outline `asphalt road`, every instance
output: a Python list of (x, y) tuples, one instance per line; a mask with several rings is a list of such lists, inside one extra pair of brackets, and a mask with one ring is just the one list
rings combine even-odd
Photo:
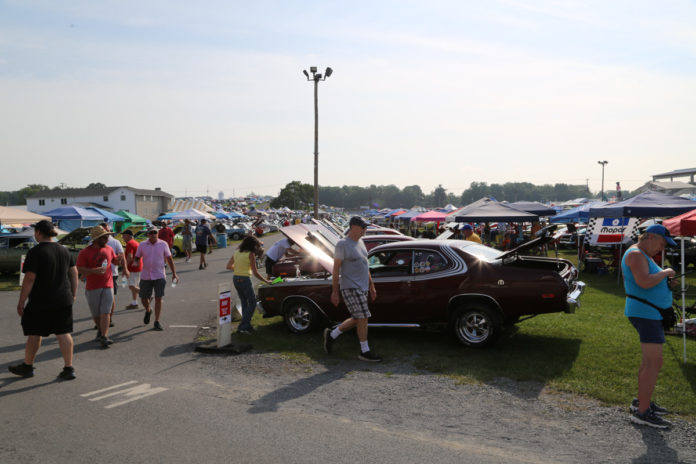
[[(75, 366), (78, 379), (68, 382), (55, 380), (63, 365), (55, 338), (46, 338), (37, 358), (35, 378), (21, 379), (7, 372), (7, 366), (22, 359), (25, 340), (15, 310), (18, 292), (0, 292), (0, 463), (192, 463), (355, 463), (390, 462), (486, 463), (599, 462), (630, 462), (629, 457), (652, 456), (678, 456), (658, 435), (647, 435), (620, 422), (629, 433), (618, 442), (638, 440), (637, 449), (602, 439), (617, 425), (611, 420), (598, 429), (572, 423), (554, 409), (528, 418), (519, 406), (529, 401), (514, 388), (466, 390), (434, 375), (417, 375), (396, 365), (326, 363), (310, 366), (270, 354), (252, 352), (234, 357), (206, 356), (193, 351), (197, 327), (210, 321), (216, 312), (217, 283), (232, 280), (224, 266), (233, 249), (227, 248), (209, 255), (209, 268), (199, 272), (197, 262), (175, 261), (182, 282), (174, 289), (167, 287), (163, 316), (164, 332), (156, 332), (142, 323), (143, 311), (118, 309), (111, 335), (115, 342), (109, 350), (98, 347), (82, 288), (75, 309)], [(118, 289), (117, 309), (128, 304), (129, 292)], [(486, 410), (490, 405), (502, 407), (493, 416)], [(266, 239), (267, 247), (278, 238), (277, 234)], [(681, 458), (691, 452), (680, 450)]]

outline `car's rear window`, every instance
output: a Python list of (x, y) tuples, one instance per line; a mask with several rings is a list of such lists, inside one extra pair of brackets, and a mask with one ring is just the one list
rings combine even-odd
[(475, 243), (471, 242), (465, 242), (460, 245), (460, 249), (467, 253), (476, 257), (479, 259), (490, 262), (493, 262), (503, 253), (499, 250), (490, 247)]

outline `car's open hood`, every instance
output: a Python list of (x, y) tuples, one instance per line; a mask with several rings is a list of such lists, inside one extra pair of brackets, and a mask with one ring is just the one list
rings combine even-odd
[(331, 237), (325, 237), (326, 232), (323, 226), (316, 224), (298, 224), (281, 228), (280, 230), (283, 234), (294, 242), (307, 253), (317, 260), (317, 261), (327, 273), (333, 273), (333, 257), (335, 249), (335, 243)]
[(83, 239), (90, 234), (91, 228), (77, 228), (67, 234), (59, 239), (58, 242), (66, 246), (70, 245), (74, 245), (83, 243)]
[(517, 247), (502, 254), (497, 259), (503, 260), (512, 256), (521, 254), (525, 251), (529, 250), (535, 247), (541, 246), (555, 239), (554, 230), (558, 227), (557, 223), (546, 227), (536, 232), (536, 238), (522, 244)]

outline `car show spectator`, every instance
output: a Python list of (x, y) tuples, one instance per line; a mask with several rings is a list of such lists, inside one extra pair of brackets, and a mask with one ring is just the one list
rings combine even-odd
[(199, 270), (205, 269), (207, 266), (206, 257), (205, 257), (209, 246), (210, 240), (214, 240), (213, 234), (210, 229), (207, 225), (207, 219), (201, 219), (199, 224), (196, 229), (196, 237), (195, 241), (196, 247), (200, 254), (200, 259)]
[(128, 278), (128, 286), (131, 293), (131, 303), (124, 309), (138, 309), (138, 304), (137, 300), (140, 288), (139, 287), (140, 274), (142, 270), (142, 258), (135, 259), (135, 254), (140, 244), (133, 238), (133, 233), (129, 228), (121, 234), (126, 244), (125, 254), (127, 266), (127, 268), (130, 274)]
[(281, 259), (284, 256), (295, 256), (299, 254), (299, 252), (291, 248), (295, 243), (287, 237), (283, 239), (279, 240), (266, 252), (265, 269), (268, 278), (271, 278), (273, 274), (273, 267), (277, 261)]
[[(115, 239), (112, 234), (108, 236), (107, 246), (111, 247), (118, 258), (119, 264), (112, 264), (111, 266), (113, 282), (113, 288), (114, 298), (117, 294), (118, 288), (119, 265), (124, 269), (124, 276), (129, 279), (129, 273), (127, 270), (124, 251), (123, 247), (119, 240)], [(113, 300), (109, 318), (109, 327), (114, 327), (113, 318), (115, 307), (115, 297)], [(109, 225), (103, 221), (100, 225), (106, 232), (111, 232)]]
[(624, 277), (626, 296), (624, 313), (638, 333), (641, 345), (642, 358), (638, 373), (638, 395), (630, 404), (631, 422), (656, 428), (668, 428), (672, 424), (661, 417), (668, 412), (651, 400), (658, 376), (662, 366), (662, 352), (665, 341), (662, 319), (661, 308), (672, 308), (672, 294), (668, 281), (676, 275), (674, 269), (662, 269), (651, 257), (663, 251), (666, 246), (677, 246), (664, 226), (656, 224), (647, 228), (639, 238), (637, 244), (630, 247), (624, 255), (621, 266)]
[(71, 334), (73, 330), (73, 319), (72, 306), (76, 299), (78, 284), (78, 273), (74, 259), (66, 248), (52, 240), (57, 234), (52, 223), (46, 219), (34, 224), (34, 238), (39, 243), (27, 252), (23, 268), (25, 275), (20, 292), (17, 310), (26, 340), (23, 363), (8, 366), (8, 370), (14, 374), (25, 378), (32, 377), (35, 369), (33, 365), (43, 338), (55, 333), (64, 363), (64, 368), (57, 376), (64, 380), (71, 380), (76, 378), (73, 364), (73, 340)]
[(152, 311), (150, 306), (153, 292), (155, 301), (155, 320), (153, 329), (159, 331), (163, 330), (160, 320), (166, 284), (165, 262), (169, 265), (172, 275), (173, 282), (179, 281), (168, 244), (158, 238), (158, 231), (157, 227), (152, 227), (147, 231), (148, 239), (140, 244), (135, 254), (136, 259), (142, 258), (143, 264), (141, 274), (139, 294), (145, 310), (143, 323), (147, 325), (150, 321)]
[(114, 343), (108, 336), (111, 309), (114, 301), (112, 267), (110, 264), (118, 264), (119, 260), (112, 248), (107, 245), (108, 239), (112, 234), (100, 226), (95, 226), (90, 231), (91, 244), (79, 252), (76, 264), (80, 274), (86, 276), (86, 286), (85, 295), (94, 321), (98, 329), (96, 340), (105, 348)]
[(233, 283), (242, 305), (242, 319), (236, 331), (242, 334), (249, 334), (255, 332), (255, 330), (250, 323), (253, 316), (256, 305), (256, 298), (251, 279), (252, 274), (258, 279), (266, 283), (270, 283), (270, 280), (264, 278), (259, 272), (256, 265), (256, 257), (262, 255), (262, 246), (259, 240), (255, 237), (250, 235), (244, 238), (228, 262), (226, 268), (234, 271)]
[(188, 219), (185, 219), (184, 222), (181, 233), (182, 233), (182, 247), (186, 257), (186, 263), (189, 263), (191, 261), (192, 249), (193, 233), (193, 229), (191, 223)]
[(355, 327), (360, 345), (359, 360), (371, 362), (378, 362), (383, 359), (371, 350), (368, 343), (368, 320), (371, 315), (368, 306), (368, 295), (373, 302), (376, 298), (376, 290), (370, 274), (366, 248), (361, 239), (365, 234), (368, 225), (360, 216), (353, 216), (349, 222), (349, 229), (347, 236), (338, 241), (335, 248), (332, 281), (331, 301), (334, 306), (338, 306), (342, 297), (351, 316), (332, 330), (328, 328), (324, 330), (324, 348), (327, 353), (331, 353), (333, 344), (339, 335)]
[(163, 224), (158, 233), (158, 238), (166, 242), (171, 252), (173, 245), (175, 235), (172, 229), (168, 225), (167, 221), (164, 221)]
[(462, 231), (464, 236), (464, 240), (472, 241), (480, 244), (483, 242), (482, 241), (479, 235), (474, 232), (473, 228), (470, 224), (466, 224), (462, 227)]

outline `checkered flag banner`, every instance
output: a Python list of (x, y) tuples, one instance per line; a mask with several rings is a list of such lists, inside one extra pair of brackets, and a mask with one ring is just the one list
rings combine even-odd
[(637, 241), (639, 218), (600, 218), (592, 217), (589, 220), (585, 237), (585, 244), (594, 245), (608, 245), (629, 244)]

